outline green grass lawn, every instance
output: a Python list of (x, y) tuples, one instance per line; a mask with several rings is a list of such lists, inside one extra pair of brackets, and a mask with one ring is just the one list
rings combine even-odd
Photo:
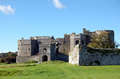
[(0, 67), (0, 79), (120, 79), (120, 66), (79, 66), (71, 65), (67, 63), (58, 61), (53, 61), (55, 62), (49, 62), (41, 64), (8, 64), (10, 65), (6, 64), (1, 64)]

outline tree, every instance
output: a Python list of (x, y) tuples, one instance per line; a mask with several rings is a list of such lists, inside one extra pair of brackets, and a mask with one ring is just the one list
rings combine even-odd
[(91, 41), (88, 45), (88, 47), (95, 48), (114, 48), (115, 44), (110, 40), (109, 33), (107, 32), (101, 32), (98, 34), (95, 33), (95, 35), (94, 33), (91, 39)]

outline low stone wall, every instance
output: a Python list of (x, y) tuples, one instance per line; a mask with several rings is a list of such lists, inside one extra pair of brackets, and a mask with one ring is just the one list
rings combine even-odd
[(17, 56), (16, 59), (16, 63), (23, 63), (33, 61), (39, 61), (40, 60), (39, 56)]
[(69, 53), (69, 62), (70, 64), (83, 65), (89, 65), (87, 66), (92, 65), (120, 65), (120, 49), (114, 49), (116, 48), (112, 49), (96, 49), (84, 47), (80, 47), (79, 45), (76, 45), (73, 50)]
[(83, 48), (80, 50), (79, 57), (79, 64), (82, 65), (120, 65), (120, 56), (119, 49), (115, 50), (117, 49), (95, 49)]

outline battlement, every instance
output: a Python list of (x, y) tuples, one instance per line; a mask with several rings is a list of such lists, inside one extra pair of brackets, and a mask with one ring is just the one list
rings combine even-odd
[(42, 39), (40, 40), (45, 39), (51, 39), (51, 37), (49, 36), (34, 36), (36, 37), (31, 37), (31, 39), (37, 40)]

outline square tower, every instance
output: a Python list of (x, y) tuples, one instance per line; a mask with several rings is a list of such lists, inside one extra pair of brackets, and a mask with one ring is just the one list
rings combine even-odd
[(46, 61), (55, 60), (56, 52), (55, 44), (53, 43), (52, 42), (53, 39), (51, 37), (47, 36), (41, 36), (37, 37), (34, 37), (35, 40), (37, 40), (39, 49), (39, 53), (38, 53), (40, 57), (40, 60), (38, 61), (42, 62)]

